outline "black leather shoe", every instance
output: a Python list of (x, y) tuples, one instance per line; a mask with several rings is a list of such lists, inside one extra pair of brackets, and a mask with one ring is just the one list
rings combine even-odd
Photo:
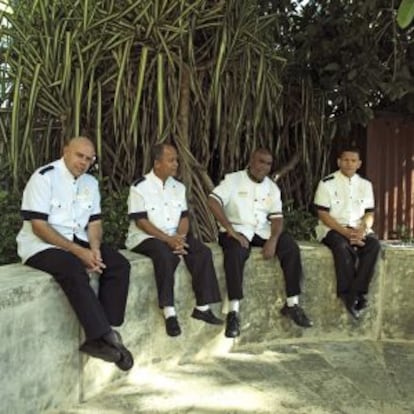
[(359, 294), (356, 301), (355, 308), (357, 311), (361, 311), (368, 307), (368, 302), (364, 294)]
[(232, 311), (227, 314), (226, 322), (225, 335), (225, 336), (231, 338), (232, 338), (236, 337), (240, 335), (240, 321), (238, 313), (234, 311)]
[(121, 357), (120, 351), (107, 344), (104, 340), (100, 338), (101, 339), (93, 339), (85, 341), (80, 347), (79, 350), (93, 357), (101, 359), (108, 362), (115, 362), (115, 363), (119, 361)]
[(304, 311), (299, 305), (295, 304), (294, 306), (290, 307), (285, 303), (284, 307), (280, 311), (282, 315), (288, 317), (297, 325), (301, 327), (305, 327), (305, 328), (313, 326), (313, 322), (308, 318)]
[(173, 337), (181, 334), (181, 329), (180, 327), (176, 316), (171, 316), (166, 319), (165, 320), (165, 324), (167, 336), (168, 335)]
[(114, 361), (117, 367), (124, 371), (128, 371), (133, 367), (134, 363), (133, 357), (131, 353), (124, 345), (122, 341), (121, 335), (115, 330), (113, 330), (107, 334), (103, 336), (104, 341), (114, 348), (118, 350), (120, 354), (120, 357), (118, 361)]
[(223, 324), (223, 320), (216, 317), (211, 310), (212, 309), (205, 310), (207, 311), (202, 311), (196, 308), (194, 308), (194, 309), (191, 316), (196, 319), (201, 320), (207, 323), (215, 325), (221, 325)]
[(349, 313), (355, 320), (359, 320), (360, 316), (360, 312), (357, 308), (357, 303), (358, 303), (357, 299), (354, 295), (350, 294), (348, 295), (343, 295), (341, 298), (344, 303), (346, 309)]

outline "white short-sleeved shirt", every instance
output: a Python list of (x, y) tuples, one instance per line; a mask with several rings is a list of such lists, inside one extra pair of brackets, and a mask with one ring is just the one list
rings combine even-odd
[[(331, 216), (343, 226), (358, 227), (364, 215), (368, 212), (373, 212), (375, 206), (373, 188), (371, 182), (355, 174), (351, 177), (347, 177), (338, 170), (320, 181), (315, 195), (314, 202), (315, 207), (319, 210), (327, 211)], [(322, 240), (326, 235), (330, 229), (319, 220), (316, 230), (318, 240)]]
[(48, 244), (33, 233), (30, 219), (41, 219), (47, 221), (52, 228), (69, 240), (73, 240), (75, 235), (80, 240), (88, 241), (87, 228), (89, 222), (101, 219), (100, 196), (97, 180), (91, 174), (84, 174), (75, 179), (66, 166), (62, 158), (38, 169), (31, 176), (24, 190), (21, 208), (21, 213), (24, 220), (23, 225), (17, 236), (18, 253), (23, 262), (35, 254), (49, 248), (56, 248), (57, 246)]
[[(209, 196), (215, 199), (221, 204), (228, 219), (236, 231), (242, 233), (250, 242), (253, 238), (254, 234), (256, 234), (264, 239), (268, 239), (271, 234), (271, 224), (270, 219), (274, 218), (283, 217), (281, 195), (280, 190), (276, 184), (269, 178), (265, 177), (263, 181), (258, 183), (250, 179), (246, 170), (242, 170), (229, 174), (227, 174), (220, 184), (211, 192)], [(226, 231), (221, 226), (220, 231)]]
[(171, 176), (164, 182), (154, 174), (152, 169), (148, 174), (137, 180), (130, 188), (128, 203), (128, 213), (130, 221), (126, 242), (126, 248), (132, 249), (148, 238), (153, 237), (137, 227), (136, 220), (144, 218), (149, 220), (152, 224), (165, 233), (169, 235), (175, 235), (181, 218), (188, 215), (188, 209), (186, 199), (186, 188), (181, 182)]

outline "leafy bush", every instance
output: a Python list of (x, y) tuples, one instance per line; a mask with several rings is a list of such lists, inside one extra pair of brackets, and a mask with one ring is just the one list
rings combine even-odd
[(108, 189), (104, 187), (102, 190), (102, 198), (101, 202), (103, 221), (104, 237), (104, 241), (116, 249), (120, 249), (126, 247), (124, 246), (125, 236), (128, 228), (129, 220), (127, 214), (127, 200), (129, 188), (125, 188), (120, 191), (112, 192)]
[(284, 203), (284, 207), (283, 211), (284, 217), (284, 226), (287, 231), (297, 240), (305, 241), (312, 241), (316, 240), (315, 227), (318, 221), (315, 215), (308, 211), (304, 209), (298, 209), (293, 206), (293, 201), (289, 201)]
[(0, 222), (0, 265), (10, 263), (14, 263), (20, 261), (17, 255), (16, 240), (15, 242), (16, 236), (21, 226), (22, 220), (20, 214), (20, 195), (10, 192), (0, 190), (0, 210), (2, 213), (2, 219)]

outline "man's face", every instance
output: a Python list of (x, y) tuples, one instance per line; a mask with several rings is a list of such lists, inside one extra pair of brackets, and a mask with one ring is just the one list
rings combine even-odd
[(268, 176), (271, 170), (273, 159), (270, 154), (260, 152), (256, 152), (256, 153), (252, 155), (249, 165), (250, 174), (259, 181), (261, 181), (267, 176)]
[(178, 164), (178, 158), (177, 153), (174, 147), (168, 145), (163, 147), (163, 154), (159, 160), (155, 160), (154, 165), (154, 172), (160, 179), (164, 180), (171, 176), (175, 176), (177, 174)]
[(91, 166), (95, 159), (95, 151), (92, 143), (88, 139), (84, 138), (80, 138), (73, 140), (64, 148), (64, 152), (63, 157), (65, 164), (68, 169), (74, 177), (78, 177), (86, 172)]
[(359, 154), (354, 152), (344, 151), (341, 155), (337, 160), (338, 166), (343, 175), (347, 176), (348, 177), (352, 177), (360, 167), (362, 163), (359, 157)]

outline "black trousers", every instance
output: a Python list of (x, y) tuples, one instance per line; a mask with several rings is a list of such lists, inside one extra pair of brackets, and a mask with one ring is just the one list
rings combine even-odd
[[(223, 249), (224, 257), (224, 266), (229, 300), (237, 300), (243, 298), (243, 274), (245, 263), (249, 256), (252, 247), (261, 247), (265, 244), (266, 240), (255, 234), (248, 248), (242, 247), (240, 243), (226, 233), (223, 232), (219, 234), (219, 243)], [(299, 247), (293, 238), (286, 232), (282, 232), (280, 236), (275, 250), (275, 254), (278, 258), (284, 275), (286, 296), (288, 297), (298, 295), (301, 293), (300, 285), (303, 273), (301, 263)]]
[(357, 246), (352, 246), (347, 238), (334, 230), (330, 230), (322, 241), (325, 245), (331, 249), (333, 255), (335, 267), (337, 283), (337, 295), (340, 296), (350, 294), (364, 294), (368, 293), (369, 285), (374, 273), (375, 266), (380, 250), (380, 244), (375, 235), (368, 235), (365, 239), (365, 246), (361, 247)]
[[(218, 302), (222, 300), (220, 294), (215, 269), (213, 263), (211, 250), (201, 242), (189, 234), (186, 241), (189, 245), (188, 254), (183, 256), (184, 261), (192, 277), (192, 286), (198, 306)], [(148, 238), (133, 249), (134, 252), (142, 254), (151, 258), (153, 263), (158, 296), (159, 306), (162, 308), (166, 306), (174, 306), (174, 274), (180, 260), (179, 256), (173, 253), (168, 244), (156, 238)]]
[[(123, 323), (124, 319), (129, 283), (130, 263), (118, 252), (104, 244), (100, 248), (103, 261), (107, 266), (99, 277), (99, 291), (97, 296), (90, 284), (89, 276), (82, 261), (73, 254), (58, 248), (51, 248), (38, 253), (28, 259), (25, 264), (51, 274), (64, 291), (85, 332), (86, 339), (95, 339), (110, 331), (111, 326), (119, 326)], [(86, 242), (76, 241), (84, 247), (88, 246)]]

